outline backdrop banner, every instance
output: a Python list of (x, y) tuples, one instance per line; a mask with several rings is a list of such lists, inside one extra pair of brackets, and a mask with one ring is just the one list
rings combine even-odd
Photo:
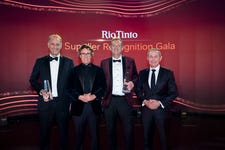
[(80, 2), (74, 1), (40, 1), (17, 0), (13, 1), (1, 1), (0, 4), (0, 34), (1, 47), (0, 64), (0, 117), (5, 115), (25, 113), (32, 113), (36, 111), (36, 105), (37, 95), (30, 86), (29, 79), (34, 63), (37, 58), (48, 54), (47, 41), (50, 34), (56, 33), (62, 36), (63, 40), (63, 47), (60, 53), (73, 59), (75, 65), (80, 64), (77, 51), (81, 44), (89, 44), (94, 50), (93, 64), (99, 65), (101, 60), (112, 55), (109, 49), (110, 40), (114, 37), (119, 37), (124, 41), (123, 54), (134, 58), (137, 65), (138, 71), (148, 67), (148, 63), (146, 57), (147, 50), (153, 48), (157, 48), (162, 51), (163, 59), (161, 65), (174, 71), (179, 93), (179, 97), (173, 103), (183, 107), (175, 107), (178, 112), (188, 108), (192, 111), (197, 111), (223, 113), (225, 112), (225, 74), (223, 61), (225, 57), (225, 1), (221, 0), (185, 0), (163, 1), (164, 0), (153, 1), (147, 0), (142, 2), (136, 1), (101, 1)]

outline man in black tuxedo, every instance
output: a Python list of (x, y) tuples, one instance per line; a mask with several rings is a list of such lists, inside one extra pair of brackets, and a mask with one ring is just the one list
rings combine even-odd
[[(62, 47), (62, 39), (58, 34), (53, 34), (49, 36), (48, 43), (48, 47), (50, 51), (50, 54), (46, 56), (37, 59), (33, 68), (30, 78), (30, 82), (32, 86), (37, 92), (39, 94), (38, 101), (38, 110), (40, 122), (40, 144), (41, 150), (48, 150), (50, 142), (50, 133), (53, 121), (55, 120), (58, 126), (59, 130), (60, 146), (60, 150), (68, 150), (68, 123), (69, 105), (70, 101), (67, 94), (69, 73), (73, 67), (73, 61), (70, 59), (59, 54)], [(48, 80), (50, 89), (49, 91), (46, 91), (44, 82)]]
[(161, 53), (158, 49), (154, 48), (147, 52), (147, 59), (151, 67), (140, 71), (138, 80), (137, 85), (136, 93), (138, 98), (142, 101), (142, 119), (144, 130), (144, 150), (152, 150), (153, 146), (153, 139), (154, 127), (157, 127), (160, 138), (161, 145), (163, 150), (168, 150), (166, 135), (166, 117), (168, 109), (167, 109), (170, 104), (177, 96), (177, 88), (174, 76), (172, 71), (167, 69), (160, 66), (160, 62), (162, 59)]
[(82, 63), (74, 68), (71, 73), (70, 78), (70, 93), (73, 99), (72, 103), (71, 112), (74, 123), (75, 129), (75, 150), (84, 150), (85, 128), (88, 124), (90, 134), (91, 150), (99, 150), (99, 126), (100, 116), (102, 112), (101, 103), (102, 98), (104, 95), (106, 87), (105, 80), (105, 76), (103, 70), (99, 67), (91, 63), (91, 59), (93, 55), (93, 49), (87, 45), (83, 45), (79, 48), (78, 53)]
[[(112, 53), (112, 57), (105, 59), (101, 61), (101, 66), (103, 69), (106, 77), (107, 89), (106, 94), (102, 102), (102, 105), (104, 110), (104, 114), (106, 122), (107, 132), (108, 130), (109, 150), (118, 150), (116, 128), (117, 130), (117, 119), (121, 119), (124, 131), (125, 150), (134, 150), (134, 132), (133, 123), (132, 106), (133, 102), (132, 95), (133, 90), (138, 77), (136, 66), (134, 59), (122, 55), (122, 48), (123, 44), (121, 38), (113, 38), (111, 42), (110, 49)], [(122, 89), (126, 86), (126, 90)]]

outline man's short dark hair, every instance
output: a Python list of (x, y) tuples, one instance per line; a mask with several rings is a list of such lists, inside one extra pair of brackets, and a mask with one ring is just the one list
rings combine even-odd
[(93, 55), (94, 51), (89, 45), (85, 44), (81, 45), (81, 46), (78, 50), (78, 54), (80, 55), (81, 54), (81, 50), (86, 49), (90, 50), (91, 51), (91, 55)]

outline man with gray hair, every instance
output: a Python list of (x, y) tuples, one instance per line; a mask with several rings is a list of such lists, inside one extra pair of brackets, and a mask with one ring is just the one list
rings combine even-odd
[(161, 52), (158, 49), (154, 48), (147, 51), (147, 59), (149, 63), (150, 67), (140, 71), (136, 91), (137, 96), (142, 104), (142, 121), (144, 129), (144, 150), (153, 150), (153, 141), (154, 129), (155, 125), (158, 130), (159, 135), (161, 144), (163, 150), (167, 150), (168, 148), (166, 136), (166, 122), (168, 107), (171, 103), (177, 96), (177, 88), (174, 76), (172, 71), (161, 66), (160, 65), (162, 58)]
[(72, 69), (74, 65), (72, 59), (65, 57), (60, 54), (62, 47), (62, 38), (57, 34), (53, 34), (49, 36), (47, 45), (50, 52), (49, 55), (42, 57), (37, 59), (34, 65), (30, 78), (30, 82), (32, 86), (36, 91), (39, 95), (38, 100), (38, 110), (40, 122), (40, 150), (49, 150), (50, 144), (50, 133), (52, 126), (53, 121), (55, 120), (57, 124), (59, 129), (60, 147), (61, 150), (68, 150), (68, 121), (69, 107), (70, 101), (67, 93), (69, 73)]
[(101, 61), (101, 67), (102, 67), (106, 77), (107, 89), (105, 97), (103, 99), (102, 104), (106, 121), (106, 125), (108, 133), (109, 147), (110, 150), (118, 150), (116, 130), (117, 128), (117, 118), (121, 119), (124, 131), (124, 138), (125, 146), (124, 150), (134, 150), (134, 129), (133, 125), (132, 106), (132, 93), (134, 90), (138, 75), (136, 67), (135, 60), (132, 58), (122, 55), (123, 45), (121, 38), (113, 38), (111, 41), (110, 49), (112, 53), (112, 56)]

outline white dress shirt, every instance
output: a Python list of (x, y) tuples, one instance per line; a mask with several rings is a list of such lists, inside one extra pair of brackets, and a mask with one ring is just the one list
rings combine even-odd
[[(54, 97), (58, 97), (57, 85), (58, 77), (59, 64), (60, 60), (60, 54), (56, 57), (58, 57), (58, 61), (54, 60), (50, 61), (50, 73), (51, 77), (52, 89), (52, 96)], [(51, 54), (50, 56), (52, 57)]]
[(150, 67), (149, 75), (148, 80), (149, 86), (151, 89), (151, 81), (152, 73), (153, 73), (152, 69), (155, 69), (155, 85), (156, 85), (158, 77), (160, 65), (159, 64), (156, 68), (152, 68)]
[(114, 95), (118, 95), (122, 96), (125, 94), (122, 92), (123, 84), (123, 69), (122, 60), (122, 56), (119, 56), (121, 57), (117, 59), (113, 58), (111, 59), (114, 60), (121, 60), (121, 62), (112, 62), (112, 94)]
[[(148, 81), (149, 86), (151, 89), (151, 77), (153, 72), (152, 69), (155, 69), (155, 84), (156, 86), (158, 77), (160, 66), (159, 64), (156, 68), (152, 68), (150, 67)], [(161, 102), (160, 100), (159, 102), (162, 108), (164, 108), (164, 106)], [(142, 106), (145, 106), (144, 102), (143, 104), (142, 102)]]

